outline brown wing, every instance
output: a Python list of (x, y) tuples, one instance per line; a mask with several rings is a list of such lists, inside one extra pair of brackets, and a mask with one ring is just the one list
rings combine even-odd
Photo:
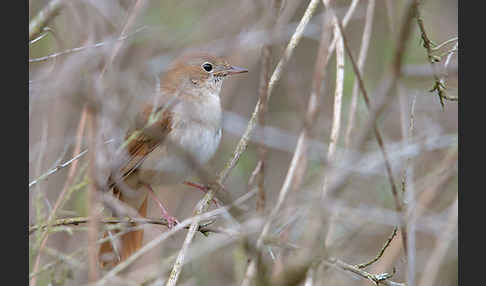
[(123, 159), (119, 161), (116, 168), (110, 177), (109, 182), (109, 188), (113, 187), (116, 181), (123, 180), (136, 170), (143, 162), (147, 156), (152, 151), (163, 142), (167, 135), (172, 129), (173, 115), (170, 111), (164, 110), (161, 108), (154, 108), (153, 105), (147, 105), (139, 115), (136, 120), (135, 128), (127, 133), (125, 140), (122, 146)]

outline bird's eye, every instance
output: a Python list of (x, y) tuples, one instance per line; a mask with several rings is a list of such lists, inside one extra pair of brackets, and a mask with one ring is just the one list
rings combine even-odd
[(213, 66), (209, 63), (207, 63), (207, 62), (203, 64), (202, 67), (205, 71), (210, 72), (213, 70)]

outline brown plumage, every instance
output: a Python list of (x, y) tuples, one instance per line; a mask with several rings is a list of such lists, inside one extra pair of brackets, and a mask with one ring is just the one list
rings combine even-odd
[[(193, 54), (181, 57), (172, 64), (161, 81), (161, 90), (137, 115), (133, 128), (127, 132), (123, 155), (116, 158), (118, 166), (109, 177), (108, 186), (119, 200), (137, 211), (140, 216), (145, 217), (147, 213), (148, 195), (152, 190), (151, 186), (180, 183), (197, 168), (203, 166), (214, 154), (220, 142), (222, 126), (222, 110), (219, 96), (223, 79), (229, 75), (245, 72), (247, 70), (229, 65), (225, 59), (205, 54)], [(143, 238), (143, 230), (129, 232), (121, 236), (118, 252), (113, 250), (113, 242), (109, 241), (101, 245), (99, 255), (101, 266), (116, 265), (127, 258), (142, 246)], [(162, 216), (168, 220), (170, 228), (175, 221), (166, 211), (161, 202), (157, 201), (162, 211)]]
[[(137, 170), (149, 153), (153, 151), (158, 145), (162, 143), (164, 138), (171, 131), (171, 113), (166, 111), (158, 115), (162, 117), (151, 124), (147, 124), (151, 115), (155, 117), (157, 112), (152, 105), (147, 105), (138, 116), (136, 124), (139, 128), (128, 132), (125, 139), (127, 155), (125, 160), (120, 163), (120, 168), (118, 172), (111, 175), (108, 180), (109, 189), (112, 189), (113, 195), (124, 203), (129, 202), (117, 186), (116, 182), (124, 181)], [(118, 252), (113, 250), (113, 245), (111, 241), (106, 242), (101, 245), (99, 251), (100, 267), (114, 266), (128, 257), (142, 246), (144, 230), (137, 230), (122, 235), (120, 239), (120, 248)], [(138, 215), (145, 218), (147, 214), (148, 196), (145, 194), (142, 202), (139, 206), (131, 204), (130, 207), (137, 207)], [(113, 231), (114, 235), (120, 231)], [(104, 237), (109, 236), (106, 232)]]

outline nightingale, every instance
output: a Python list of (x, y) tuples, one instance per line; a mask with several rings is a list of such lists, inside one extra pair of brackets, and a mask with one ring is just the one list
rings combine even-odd
[[(123, 152), (116, 161), (115, 166), (108, 180), (108, 185), (115, 197), (137, 211), (140, 216), (145, 217), (147, 212), (147, 200), (149, 195), (153, 196), (162, 212), (162, 217), (166, 219), (170, 228), (178, 222), (170, 215), (154, 193), (152, 187), (181, 183), (210, 160), (219, 146), (222, 134), (222, 110), (220, 97), (223, 81), (230, 76), (248, 71), (246, 69), (230, 65), (226, 59), (203, 53), (197, 53), (182, 56), (171, 63), (166, 73), (160, 80), (160, 88), (154, 97), (143, 104), (141, 109), (136, 115), (133, 126), (127, 131), (124, 143), (121, 148)], [(101, 267), (118, 264), (142, 246), (143, 229), (124, 234), (118, 242), (109, 241), (101, 245), (99, 255)]]

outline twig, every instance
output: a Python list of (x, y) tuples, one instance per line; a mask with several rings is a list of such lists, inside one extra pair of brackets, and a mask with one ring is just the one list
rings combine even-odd
[(113, 44), (120, 41), (123, 41), (141, 31), (146, 29), (148, 27), (144, 26), (137, 29), (133, 32), (129, 34), (121, 36), (119, 38), (111, 40), (101, 42), (85, 46), (79, 47), (74, 48), (51, 54), (46, 56), (37, 58), (29, 59), (29, 63), (36, 63), (45, 61), (59, 57), (65, 55), (78, 52), (81, 52), (88, 49), (101, 47), (106, 45)]
[[(439, 77), (436, 64), (441, 59), (433, 55), (434, 48), (433, 45), (434, 45), (430, 40), (426, 32), (422, 17), (421, 16), (419, 6), (421, 1), (417, 0), (417, 4), (415, 10), (417, 23), (421, 33), (421, 37), (423, 41), (423, 45), (426, 50), (428, 59), (431, 66), (434, 71), (434, 76), (435, 82), (433, 88), (429, 91), (432, 92), (436, 91), (439, 98), (442, 109), (444, 109), (444, 99), (447, 100), (458, 101), (457, 97), (452, 99), (445, 94), (446, 87), (445, 80)], [(435, 47), (435, 49), (438, 49), (450, 41), (450, 40), (440, 45)]]
[(290, 263), (285, 266), (287, 268), (274, 280), (276, 281), (275, 285), (299, 285), (305, 278), (306, 273), (314, 269), (320, 264), (333, 267), (344, 271), (353, 273), (363, 278), (368, 280), (377, 286), (379, 285), (396, 286), (406, 286), (406, 284), (396, 282), (389, 280), (394, 274), (395, 272), (394, 268), (392, 273), (385, 273), (373, 274), (354, 266), (334, 257), (324, 257), (314, 256), (314, 258), (307, 257), (305, 260), (300, 263)]
[(45, 37), (50, 33), (48, 32), (52, 32), (52, 29), (46, 26), (41, 30), (44, 32), (37, 37), (30, 41), (29, 40), (29, 45), (31, 45), (37, 42)]
[(364, 268), (374, 263), (380, 259), (383, 255), (385, 251), (390, 244), (393, 239), (396, 235), (398, 230), (398, 227), (395, 227), (391, 235), (387, 240), (376, 257), (370, 261), (366, 263), (359, 264), (354, 267), (356, 267), (360, 269)]
[[(432, 171), (428, 175), (416, 183), (418, 190), (423, 189), (418, 186), (424, 185), (425, 190), (421, 191), (421, 196), (417, 198), (416, 209), (411, 212), (413, 216), (418, 218), (422, 216), (426, 210), (429, 210), (430, 203), (436, 200), (439, 194), (438, 191), (443, 190), (447, 181), (451, 178), (453, 174), (458, 173), (452, 167), (457, 161), (457, 147), (451, 149), (443, 160), (436, 166), (439, 166)], [(390, 267), (394, 261), (396, 261), (401, 251), (400, 244), (393, 243), (388, 247), (387, 254), (383, 258), (372, 266), (371, 272), (381, 271), (379, 269), (386, 269)], [(433, 231), (430, 235), (436, 235), (438, 231)], [(442, 173), (446, 172), (446, 174)]]
[[(126, 233), (140, 229), (142, 229), (142, 223), (140, 222), (137, 226), (133, 227), (127, 227), (123, 230), (115, 234), (110, 237), (105, 237), (97, 240), (96, 244), (98, 245), (116, 238), (120, 237)], [(57, 257), (58, 261), (47, 264), (41, 269), (36, 272), (31, 272), (29, 275), (29, 279), (51, 268), (60, 262), (63, 258)], [(87, 247), (83, 247), (78, 249), (68, 257), (73, 257), (79, 255), (84, 255), (88, 252), (86, 251)], [(73, 219), (80, 222), (80, 223), (84, 223), (84, 218), (71, 218), (67, 220)], [(143, 218), (125, 218), (128, 220), (143, 220)], [(123, 220), (118, 218), (113, 218), (115, 220), (119, 220), (120, 223), (123, 223)], [(90, 220), (86, 217), (86, 221)], [(111, 218), (107, 218), (109, 221)], [(116, 221), (112, 223), (117, 223)], [(44, 226), (39, 226), (42, 228)]]
[[(359, 1), (360, 0), (353, 0), (343, 19), (343, 27), (346, 27), (355, 11), (355, 7), (356, 8)], [(333, 38), (333, 39), (329, 47), (327, 57), (327, 61), (329, 60), (335, 50), (336, 44), (336, 38)]]
[(87, 193), (87, 207), (88, 213), (91, 218), (88, 222), (88, 232), (87, 236), (88, 240), (88, 278), (89, 282), (96, 281), (100, 275), (98, 267), (98, 257), (97, 259), (98, 252), (96, 242), (98, 235), (100, 212), (101, 206), (99, 201), (97, 198), (97, 186), (99, 185), (97, 177), (98, 169), (96, 157), (98, 138), (97, 134), (98, 126), (96, 113), (92, 107), (88, 104), (87, 109), (87, 136), (89, 139), (89, 147), (91, 150), (88, 157), (89, 164), (88, 171), (89, 183)]
[[(395, 185), (393, 177), (393, 173), (391, 169), (391, 164), (386, 151), (384, 147), (384, 143), (382, 135), (377, 126), (375, 120), (373, 130), (378, 144), (383, 155), (384, 159), (385, 166), (390, 183), (395, 200), (396, 206), (399, 212), (402, 208), (401, 203), (398, 197), (398, 192)], [(351, 62), (356, 76), (367, 107), (370, 109), (370, 100), (366, 90), (364, 84), (361, 74), (357, 65), (353, 57), (346, 38), (343, 32), (344, 30), (338, 18), (334, 15), (335, 20), (341, 32), (345, 49)]]
[(184, 220), (168, 231), (163, 233), (158, 237), (146, 244), (130, 256), (124, 261), (116, 266), (112, 269), (101, 279), (94, 284), (97, 285), (104, 285), (110, 279), (116, 276), (119, 272), (123, 270), (135, 261), (140, 257), (152, 249), (163, 241), (177, 232), (182, 229), (190, 225), (190, 231), (195, 221), (200, 222), (200, 221), (210, 219), (223, 214), (227, 212), (230, 207), (236, 206), (243, 203), (255, 195), (256, 191), (252, 191), (247, 193), (238, 199), (234, 201), (231, 205), (217, 208), (217, 209), (195, 216), (189, 218)]
[(376, 274), (372, 274), (361, 269), (357, 267), (346, 263), (338, 259), (334, 258), (327, 258), (323, 262), (331, 266), (337, 267), (343, 270), (351, 272), (371, 281), (376, 285), (381, 284), (389, 286), (406, 286), (406, 284), (402, 283), (395, 282), (388, 280), (393, 274), (386, 273)]
[[(387, 95), (395, 86), (400, 73), (402, 63), (402, 59), (405, 48), (405, 43), (409, 37), (411, 28), (410, 25), (411, 20), (416, 3), (412, 0), (410, 0), (405, 18), (404, 25), (399, 36), (399, 45), (396, 50), (392, 70), (392, 78), (391, 82), (385, 90), (385, 95)], [(387, 153), (384, 147), (383, 139), (377, 125), (376, 119), (390, 100), (391, 96), (387, 96), (375, 113), (371, 117), (370, 124), (370, 128), (372, 128), (378, 144), (384, 158), (385, 167), (391, 188), (395, 203), (395, 207), (400, 214), (403, 208), (394, 180), (390, 161)], [(351, 52), (341, 23), (333, 11), (334, 10), (330, 10), (339, 27), (343, 40), (345, 49), (350, 59), (362, 93), (367, 107), (370, 109), (370, 101), (365, 88), (358, 66), (354, 60)], [(406, 250), (406, 230), (402, 227), (403, 248)], [(364, 143), (365, 137), (358, 141)], [(322, 1), (326, 5), (326, 0)]]
[[(144, 7), (143, 5), (145, 5), (148, 1), (141, 0), (137, 0), (133, 5), (128, 18), (124, 25), (119, 37), (121, 37), (120, 38), (128, 36), (127, 31), (133, 27), (136, 17), (140, 14)], [(118, 41), (112, 52), (109, 61), (104, 65), (103, 69), (100, 74), (99, 79), (101, 79), (107, 70), (107, 69), (111, 67), (115, 58), (119, 53), (120, 50), (123, 43), (124, 42)]]
[[(308, 139), (311, 130), (316, 120), (315, 120), (318, 113), (318, 105), (321, 86), (324, 77), (325, 71), (328, 61), (328, 49), (330, 40), (328, 30), (328, 21), (324, 19), (319, 49), (313, 78), (311, 94), (309, 100), (305, 117), (304, 125), (298, 139), (293, 156), (276, 203), (264, 225), (256, 244), (256, 248), (259, 249), (262, 247), (264, 238), (266, 237), (270, 229), (271, 224), (277, 216), (288, 194), (292, 187), (297, 188), (300, 184), (301, 178), (305, 171), (306, 165), (308, 146)], [(241, 285), (250, 285), (253, 278), (257, 270), (257, 262), (253, 258), (247, 268), (245, 277)], [(310, 8), (314, 9), (317, 5), (318, 1), (310, 2), (306, 15)], [(301, 175), (299, 179), (297, 175)]]
[[(359, 55), (357, 64), (360, 72), (362, 73), (366, 60), (368, 52), (368, 49), (371, 37), (374, 17), (375, 4), (375, 0), (369, 0), (368, 3), (365, 22)], [(352, 96), (349, 113), (347, 128), (345, 132), (344, 143), (346, 147), (350, 147), (351, 133), (355, 123), (355, 119), (358, 103), (359, 88), (357, 80), (355, 80), (353, 85)]]
[[(260, 108), (258, 116), (258, 126), (265, 126), (265, 115), (267, 108), (266, 102), (267, 90), (270, 75), (271, 59), (271, 49), (269, 45), (265, 45), (262, 49), (261, 64), (260, 84), (259, 93), (259, 98), (262, 103), (259, 107)], [(257, 212), (263, 213), (265, 202), (264, 177), (267, 149), (264, 144), (259, 144), (258, 148), (258, 152), (259, 160), (255, 168), (255, 172), (256, 184), (258, 190), (258, 194), (257, 198), (256, 207)], [(262, 138), (264, 135), (262, 131)], [(248, 185), (251, 187), (251, 184)]]
[[(266, 44), (262, 47), (261, 54), (261, 70), (260, 77), (259, 100), (262, 104), (259, 105), (258, 118), (258, 125), (261, 127), (265, 126), (265, 114), (267, 110), (267, 98), (268, 94), (267, 90), (269, 84), (271, 68), (271, 44)], [(264, 144), (258, 144), (258, 152), (259, 160), (255, 168), (255, 172), (256, 184), (258, 191), (256, 206), (256, 210), (262, 215), (265, 207), (265, 196), (264, 183), (267, 148)], [(280, 0), (276, 0), (271, 2), (270, 12), (267, 18), (267, 23), (265, 27), (273, 30), (277, 20), (282, 4)], [(261, 135), (263, 138), (264, 134), (262, 131)], [(249, 183), (250, 188), (252, 184)]]
[[(64, 168), (68, 166), (85, 155), (88, 151), (88, 149), (86, 149), (81, 152), (72, 158), (65, 162), (51, 169), (40, 176), (36, 179), (30, 182), (29, 184), (29, 188), (44, 180), (49, 176)], [(111, 143), (115, 140), (112, 139), (105, 141), (105, 144)]]
[[(295, 48), (300, 41), (305, 27), (314, 13), (318, 3), (318, 0), (312, 0), (309, 5), (288, 44), (281, 59), (280, 60), (271, 77), (268, 85), (266, 101), (267, 103), (270, 99), (271, 93), (275, 84), (280, 78), (283, 69), (292, 55)], [(220, 173), (218, 178), (218, 182), (221, 186), (238, 161), (241, 155), (246, 149), (253, 130), (254, 130), (262, 102), (259, 99), (256, 105), (247, 127), (230, 159)], [(197, 219), (192, 224), (190, 229), (186, 237), (183, 248), (181, 250), (172, 271), (166, 286), (175, 285), (182, 269), (182, 263), (189, 244), (191, 243), (194, 236), (197, 224)], [(198, 215), (203, 213), (212, 199), (215, 191), (219, 191), (219, 187), (217, 190), (210, 189), (198, 204), (195, 213)]]
[(68, 166), (76, 160), (80, 158), (86, 154), (88, 150), (89, 149), (86, 149), (80, 153), (69, 160), (48, 171), (29, 183), (29, 188), (35, 185), (41, 181), (46, 179), (49, 176), (64, 168)]
[(29, 23), (29, 41), (31, 41), (40, 34), (45, 26), (58, 14), (60, 10), (64, 5), (65, 0), (52, 0), (37, 14), (35, 18), (32, 19)]
[[(407, 283), (412, 286), (415, 286), (415, 274), (416, 254), (415, 245), (416, 235), (415, 216), (411, 215), (415, 207), (416, 202), (415, 193), (415, 184), (412, 157), (410, 156), (406, 161), (402, 182), (402, 189), (406, 203), (405, 205), (406, 223), (406, 228), (408, 237), (407, 242), (407, 274)], [(413, 140), (415, 121), (415, 110), (416, 96), (413, 96), (412, 103), (410, 110), (410, 121), (408, 131), (408, 140)]]
[[(124, 218), (111, 217), (107, 218), (100, 219), (99, 223), (108, 224), (122, 224), (139, 225), (148, 224), (168, 226), (168, 224), (166, 220), (162, 218), (136, 218), (126, 217)], [(80, 224), (84, 224), (89, 222), (90, 218), (88, 217), (74, 217), (70, 218), (64, 218), (55, 220), (51, 226), (53, 228), (61, 226), (67, 226), (72, 225), (76, 226)], [(198, 231), (205, 235), (211, 232), (215, 233), (219, 233), (220, 231), (215, 229), (207, 228), (208, 224), (204, 224), (199, 227)], [(48, 224), (42, 224), (38, 225), (29, 226), (29, 235), (30, 235), (39, 230), (43, 230), (47, 228)]]
[[(335, 90), (333, 110), (333, 114), (329, 144), (327, 156), (327, 162), (332, 163), (335, 157), (335, 153), (336, 149), (338, 143), (341, 124), (341, 118), (342, 102), (344, 82), (344, 77), (345, 57), (344, 50), (343, 41), (337, 22), (334, 25), (334, 39), (336, 39), (336, 85)], [(330, 177), (329, 175), (325, 175), (323, 180), (323, 184), (322, 193), (325, 194), (327, 190)], [(330, 169), (326, 168), (326, 173)]]
[(435, 46), (436, 47), (431, 47), (431, 50), (434, 51), (440, 50), (441, 48), (448, 44), (453, 42), (457, 42), (458, 41), (458, 37), (454, 37), (450, 39), (445, 41), (444, 42), (440, 44)]
[[(374, 14), (375, 0), (368, 1), (365, 23), (359, 56), (358, 65), (360, 72), (362, 72), (366, 59), (372, 30)], [(355, 123), (355, 119), (358, 103), (359, 90), (358, 81), (355, 79), (353, 86), (352, 98), (351, 100), (348, 121), (344, 136), (344, 145), (347, 149), (350, 147), (351, 137), (351, 132)], [(330, 246), (335, 230), (336, 224), (329, 223), (328, 229), (325, 240), (325, 245)], [(322, 194), (327, 193), (328, 178), (333, 177), (332, 175), (325, 175), (323, 185)], [(334, 156), (334, 150), (332, 150), (330, 144), (329, 148), (327, 162), (330, 162)], [(332, 222), (339, 214), (335, 212), (330, 215), (332, 216), (329, 221)], [(331, 138), (330, 143), (331, 144), (337, 145), (337, 138), (333, 141)], [(328, 170), (332, 171), (330, 168), (326, 168), (326, 174)], [(344, 54), (344, 47), (342, 47), (343, 51)], [(336, 25), (336, 29), (338, 29), (337, 24)], [(334, 118), (333, 123), (334, 125)]]
[(457, 232), (458, 214), (458, 195), (456, 194), (455, 200), (449, 210), (447, 225), (442, 234), (438, 235), (436, 239), (436, 246), (431, 254), (429, 259), (425, 267), (423, 277), (420, 282), (419, 286), (436, 285), (436, 282), (439, 271), (442, 264), (449, 248), (451, 244), (457, 237), (457, 235), (452, 235)]
[[(43, 234), (39, 240), (40, 241), (40, 245), (33, 269), (34, 274), (38, 270), (40, 262), (40, 258), (42, 250), (46, 245), (49, 234), (48, 230), (55, 218), (56, 212), (61, 206), (65, 202), (64, 198), (74, 177), (78, 161), (75, 160), (68, 172), (67, 178), (62, 191), (57, 200), (47, 220), (48, 222), (48, 226)], [(78, 140), (74, 149), (73, 154), (78, 154), (80, 151), (82, 140), (82, 134), (84, 133), (85, 123), (86, 121), (87, 109), (85, 105), (80, 119), (76, 136)], [(37, 281), (36, 277), (32, 277), (29, 286), (35, 286)]]

